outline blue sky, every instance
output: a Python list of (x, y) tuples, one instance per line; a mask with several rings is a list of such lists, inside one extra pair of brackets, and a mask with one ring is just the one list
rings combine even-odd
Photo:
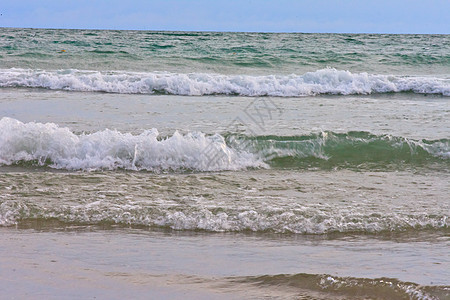
[(166, 0), (80, 0), (76, 1), (32, 0), (2, 0), (0, 4), (0, 27), (74, 28), (166, 30), (244, 31), (291, 32), (408, 33), (450, 33), (450, 0), (327, 0)]

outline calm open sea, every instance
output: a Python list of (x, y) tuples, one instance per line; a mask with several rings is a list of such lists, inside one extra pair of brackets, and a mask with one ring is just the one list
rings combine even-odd
[(450, 35), (310, 34), (17, 29), (0, 28), (0, 288), (3, 298), (127, 298), (258, 299), (263, 298), (300, 299), (450, 299), (450, 239), (448, 223), (450, 212)]

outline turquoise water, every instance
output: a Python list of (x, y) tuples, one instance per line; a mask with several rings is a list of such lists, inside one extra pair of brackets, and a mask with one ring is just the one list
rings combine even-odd
[[(69, 30), (0, 28), (0, 224), (4, 243), (0, 287), (8, 281), (8, 297), (24, 297), (51, 286), (50, 298), (62, 295), (109, 298), (116, 281), (121, 285), (117, 295), (144, 298), (150, 294), (173, 299), (187, 294), (192, 298), (259, 298), (267, 295), (277, 298), (387, 298), (444, 299), (449, 297), (448, 219), (450, 210), (449, 188), (450, 146), (450, 35), (302, 34)], [(39, 280), (46, 274), (60, 279), (60, 284)], [(64, 265), (76, 270), (73, 278), (61, 272)], [(19, 280), (8, 280), (16, 265), (21, 276)], [(43, 254), (39, 252), (49, 239), (55, 241)], [(30, 248), (13, 255), (22, 242)], [(75, 280), (81, 295), (66, 283)], [(36, 261), (37, 269), (26, 263), (30, 257)], [(62, 262), (54, 268), (51, 261)], [(87, 282), (98, 282), (97, 288)]]
[(450, 39), (448, 35), (400, 35), (354, 34), (238, 33), (206, 32), (168, 32), (134, 31), (68, 30), (12, 29), (2, 28), (0, 45), (2, 60), (2, 68), (25, 68), (49, 70), (68, 69), (107, 71), (119, 70), (124, 71), (140, 71), (144, 72), (163, 71), (178, 73), (203, 72), (210, 73), (246, 75), (269, 75), (296, 74), (300, 75), (329, 67), (360, 73), (406, 75), (441, 75), (448, 79), (450, 59)]

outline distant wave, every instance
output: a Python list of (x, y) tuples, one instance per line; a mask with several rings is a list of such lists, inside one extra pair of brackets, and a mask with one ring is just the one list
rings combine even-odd
[(416, 140), (388, 135), (375, 135), (365, 132), (351, 132), (343, 133), (323, 132), (297, 136), (246, 136), (234, 134), (218, 135), (209, 135), (199, 132), (182, 134), (176, 131), (172, 136), (160, 137), (156, 129), (144, 130), (139, 134), (135, 135), (107, 129), (91, 133), (75, 134), (68, 128), (51, 123), (23, 123), (15, 119), (4, 117), (0, 121), (0, 165), (44, 166), (63, 170), (114, 170), (118, 169), (158, 171), (210, 171), (241, 170), (249, 168), (337, 168), (369, 168), (397, 169), (403, 166), (431, 166), (435, 165), (439, 168), (448, 168), (450, 161), (450, 140)]
[(0, 69), (0, 87), (22, 87), (43, 88), (57, 90), (97, 92), (135, 94), (149, 94), (158, 93), (178, 95), (222, 95), (295, 97), (325, 94), (345, 95), (360, 94), (409, 92), (424, 94), (434, 94), (450, 96), (450, 79), (429, 77), (388, 75), (376, 75), (365, 73), (356, 73), (328, 68), (299, 75), (267, 75), (261, 76), (194, 73), (185, 74), (162, 72), (149, 72), (145, 73), (112, 71), (108, 72), (73, 70), (75, 69), (53, 71), (47, 70), (17, 69)]

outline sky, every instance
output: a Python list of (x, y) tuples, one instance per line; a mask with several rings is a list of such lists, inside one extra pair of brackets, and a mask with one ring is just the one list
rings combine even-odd
[(115, 29), (206, 31), (295, 32), (384, 33), (429, 33), (450, 34), (450, 0), (306, 0), (127, 0), (77, 0), (71, 1), (39, 0), (1, 0), (0, 5), (0, 27), (39, 28)]

